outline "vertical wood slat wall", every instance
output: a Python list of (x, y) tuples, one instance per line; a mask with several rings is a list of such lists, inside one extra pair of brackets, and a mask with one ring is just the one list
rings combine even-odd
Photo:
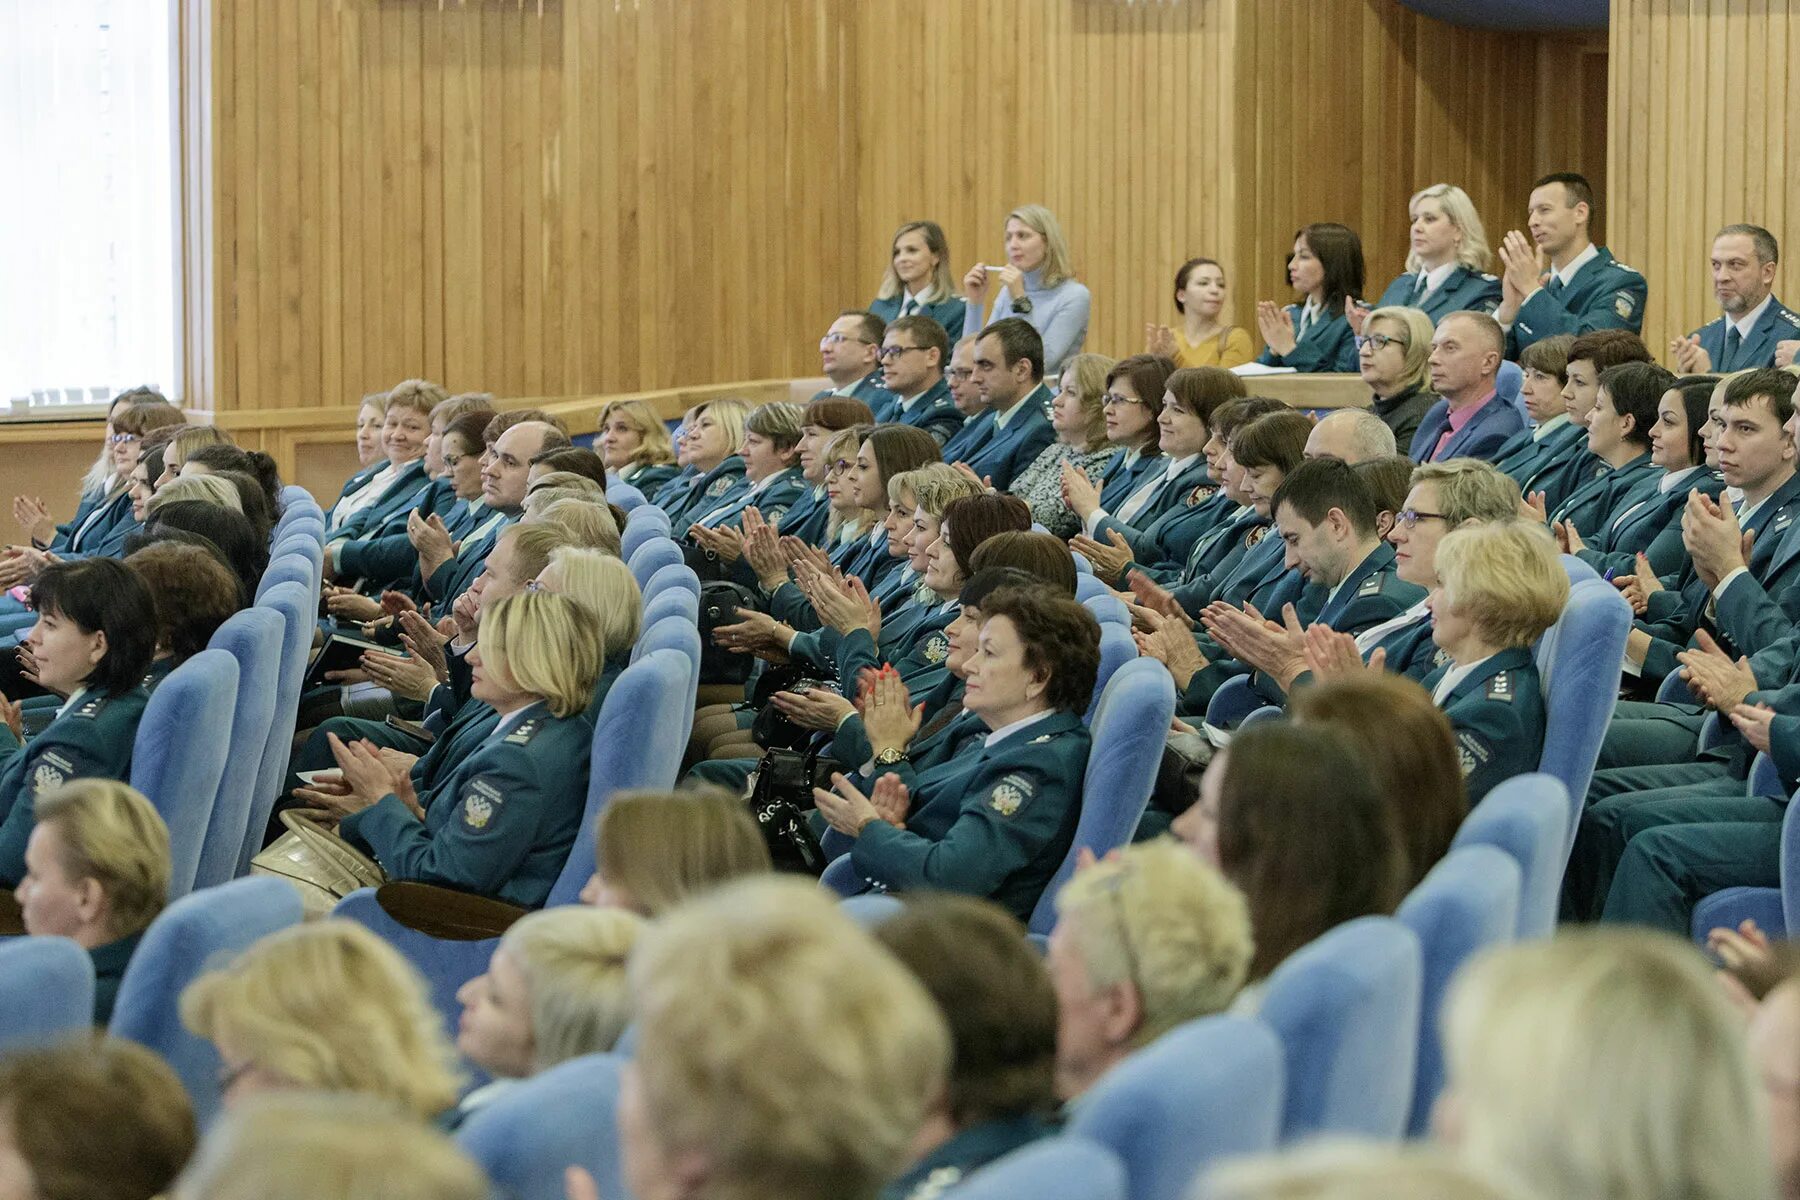
[(1662, 358), (1670, 340), (1718, 317), (1708, 265), (1712, 235), (1724, 224), (1746, 222), (1765, 226), (1783, 243), (1783, 266), (1776, 279), (1776, 294), (1792, 306), (1800, 277), (1786, 262), (1800, 247), (1800, 230), (1787, 225), (1788, 214), (1800, 215), (1793, 176), (1800, 170), (1800, 83), (1789, 82), (1790, 69), (1800, 65), (1800, 25), (1786, 0), (1613, 0), (1610, 34), (1614, 74), (1609, 119), (1610, 159), (1618, 165), (1608, 197), (1614, 218), (1609, 243), (1622, 260), (1644, 272), (1650, 283), (1644, 334), (1653, 352)]
[(1386, 0), (1182, 0), (1161, 6), (1100, 0), (584, 0), (443, 0), (183, 0), (185, 54), (211, 53), (210, 71), (184, 61), (189, 224), (188, 303), (190, 404), (222, 411), (333, 408), (413, 374), (502, 395), (575, 395), (815, 372), (817, 335), (836, 311), (872, 297), (897, 223), (930, 216), (946, 226), (956, 270), (998, 256), (1002, 215), (1018, 202), (1043, 201), (1061, 216), (1095, 303), (1088, 348), (1121, 355), (1141, 348), (1145, 321), (1170, 319), (1169, 278), (1183, 257), (1207, 252), (1231, 270), (1234, 317), (1248, 325), (1257, 297), (1288, 299), (1282, 264), (1294, 228), (1310, 220), (1343, 219), (1364, 234), (1372, 294), (1399, 270), (1406, 250), (1405, 200), (1416, 188), (1444, 179), (1469, 188), (1495, 237), (1517, 222), (1532, 175), (1569, 164), (1598, 175), (1604, 165), (1565, 68), (1578, 43), (1439, 26)]

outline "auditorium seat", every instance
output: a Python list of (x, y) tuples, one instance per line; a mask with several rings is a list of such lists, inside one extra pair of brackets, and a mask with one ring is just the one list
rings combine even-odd
[(248, 874), (251, 860), (263, 848), (264, 836), (289, 760), (297, 719), (302, 685), (316, 623), (318, 593), (299, 582), (289, 581), (272, 588), (258, 600), (258, 606), (273, 610), (283, 619), (283, 633), (269, 737), (259, 767), (257, 781), (248, 811), (242, 847), (239, 852), (236, 875)]
[(1013, 1152), (976, 1171), (941, 1193), (941, 1200), (1124, 1200), (1133, 1195), (1128, 1191), (1127, 1170), (1114, 1153), (1093, 1140), (1063, 1134), (1041, 1140)]
[(272, 608), (254, 607), (233, 614), (214, 634), (209, 648), (230, 653), (239, 667), (239, 682), (230, 726), (229, 747), (222, 779), (207, 826), (194, 886), (209, 887), (236, 877), (254, 797), (261, 783), (261, 766), (269, 745), (278, 693), (285, 625), (281, 614)]
[[(643, 622), (646, 629), (667, 617), (678, 617), (697, 628), (698, 616), (698, 596), (681, 586), (666, 588), (654, 596), (647, 596), (644, 603)], [(678, 569), (683, 570), (688, 568), (664, 567), (659, 576)]]
[(842, 901), (841, 906), (843, 911), (860, 925), (871, 929), (904, 911), (904, 902), (897, 896), (887, 893), (870, 892), (846, 897)]
[(109, 1030), (112, 1035), (131, 1039), (159, 1053), (173, 1067), (185, 1086), (203, 1130), (218, 1110), (220, 1059), (211, 1044), (186, 1031), (179, 1016), (179, 998), (186, 986), (209, 968), (217, 967), (265, 935), (301, 922), (303, 905), (293, 885), (275, 878), (253, 878), (234, 881), (175, 900), (148, 928), (121, 981)]
[(1138, 657), (1120, 666), (1097, 699), (1091, 724), (1092, 747), (1083, 780), (1080, 816), (1073, 845), (1037, 903), (1028, 926), (1032, 932), (1048, 934), (1056, 923), (1055, 896), (1075, 871), (1079, 851), (1086, 848), (1099, 858), (1130, 841), (1143, 814), (1157, 776), (1176, 701), (1172, 679), (1161, 663)]
[(1731, 887), (1712, 894), (1696, 904), (1691, 923), (1692, 936), (1703, 945), (1713, 928), (1735, 928), (1744, 920), (1754, 920), (1772, 940), (1788, 939), (1790, 930), (1800, 929), (1800, 815), (1800, 805), (1790, 800), (1782, 821), (1780, 855), (1780, 888)]
[(645, 604), (665, 590), (676, 588), (687, 591), (697, 599), (700, 592), (700, 581), (694, 570), (683, 563), (671, 563), (660, 568), (640, 587)]
[(272, 589), (283, 584), (292, 583), (310, 591), (317, 592), (317, 572), (310, 569), (306, 560), (298, 555), (289, 554), (271, 561), (258, 584), (254, 598), (260, 603)]
[(1220, 729), (1234, 729), (1258, 710), (1269, 706), (1266, 699), (1252, 689), (1248, 675), (1230, 677), (1217, 689), (1209, 700), (1205, 717), (1206, 722)]
[(1083, 600), (1083, 604), (1101, 625), (1110, 624), (1123, 626), (1129, 631), (1131, 622), (1130, 614), (1124, 602), (1102, 589), (1098, 594)]
[(1568, 862), (1568, 847), (1564, 840), (1571, 800), (1560, 780), (1545, 774), (1534, 773), (1515, 777), (1498, 785), (1472, 810), (1453, 839), (1453, 848), (1486, 844), (1503, 850), (1512, 856), (1522, 870), (1517, 934), (1520, 939), (1547, 937), (1553, 933), (1558, 913), (1563, 874)]
[(1336, 927), (1290, 956), (1269, 977), (1258, 1014), (1281, 1038), (1286, 1066), (1286, 1091), (1282, 1137), (1287, 1144), (1320, 1135), (1396, 1140), (1406, 1131), (1414, 1082), (1422, 997), (1422, 953), (1418, 937), (1402, 923), (1387, 917), (1363, 917)]
[(652, 534), (627, 555), (628, 564), (641, 589), (647, 585), (656, 572), (666, 566), (683, 562), (682, 550), (667, 536)]
[[(1572, 798), (1585, 798), (1604, 737), (1616, 705), (1626, 640), (1633, 620), (1630, 606), (1611, 584), (1594, 578), (1574, 584), (1562, 615), (1534, 648), (1546, 706), (1545, 739), (1538, 770), (1560, 779)], [(1565, 851), (1572, 847), (1579, 820), (1579, 803), (1569, 814)]]
[[(1137, 647), (1128, 625), (1124, 626), (1110, 622), (1101, 622), (1100, 661), (1092, 698), (1083, 719), (1091, 725), (1105, 687), (1115, 673), (1127, 664), (1138, 659)], [(1161, 731), (1166, 734), (1169, 726), (1165, 721)]]
[(0, 1052), (49, 1043), (91, 1027), (95, 996), (95, 973), (90, 953), (69, 938), (41, 936), (0, 939)]
[(1086, 574), (1077, 573), (1075, 598), (1085, 603), (1097, 597), (1110, 596), (1110, 591), (1102, 581), (1090, 573)]
[(1129, 1200), (1184, 1200), (1198, 1171), (1226, 1157), (1274, 1150), (1281, 1129), (1286, 1073), (1281, 1042), (1270, 1028), (1258, 1020), (1221, 1014), (1187, 1022), (1156, 1039), (1107, 1071), (1091, 1090), (1070, 1104), (1067, 1132), (1095, 1141), (1111, 1150), (1124, 1165)]
[(1456, 973), (1468, 959), (1490, 946), (1512, 941), (1516, 935), (1522, 874), (1515, 859), (1497, 847), (1472, 845), (1450, 851), (1409, 894), (1395, 915), (1418, 936), (1422, 951), (1422, 1002), (1417, 1066), (1408, 1134), (1417, 1137), (1427, 1133), (1432, 1106), (1441, 1090), (1444, 1074), (1440, 1027), (1441, 1006)]
[(272, 546), (271, 561), (292, 555), (305, 559), (311, 566), (315, 576), (321, 575), (323, 560), (323, 545), (304, 528), (290, 533)]
[(208, 648), (175, 668), (152, 693), (137, 730), (132, 756), (130, 784), (148, 798), (168, 825), (171, 845), (170, 897), (180, 897), (194, 888), (213, 803), (219, 793), (231, 745), (229, 736), (240, 684), (238, 661), (225, 651)]
[(628, 1060), (619, 1055), (597, 1054), (570, 1059), (516, 1084), (471, 1114), (456, 1134), (457, 1143), (483, 1168), (496, 1193), (512, 1200), (563, 1200), (565, 1168), (578, 1164), (593, 1174), (602, 1197), (625, 1197), (615, 1125), (622, 1065)]
[(647, 503), (647, 499), (639, 489), (627, 483), (613, 483), (606, 487), (606, 498), (608, 502), (625, 511), (628, 515), (637, 508)]

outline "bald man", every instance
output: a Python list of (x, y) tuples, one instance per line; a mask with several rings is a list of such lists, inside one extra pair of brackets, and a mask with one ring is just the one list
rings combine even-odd
[(1353, 465), (1396, 454), (1396, 442), (1393, 430), (1371, 411), (1360, 409), (1340, 409), (1329, 414), (1314, 427), (1305, 444), (1304, 457), (1308, 459), (1332, 457)]
[(1465, 311), (1449, 314), (1437, 325), (1429, 361), (1432, 388), (1442, 398), (1426, 413), (1413, 439), (1408, 456), (1416, 462), (1437, 462), (1462, 456), (1489, 461), (1511, 436), (1524, 428), (1524, 419), (1517, 407), (1497, 397), (1496, 379), (1505, 351), (1505, 333), (1492, 316)]

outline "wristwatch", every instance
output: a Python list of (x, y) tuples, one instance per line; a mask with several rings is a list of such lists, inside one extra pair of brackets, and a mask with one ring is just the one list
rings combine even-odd
[(891, 767), (907, 759), (907, 752), (903, 749), (890, 747), (877, 753), (872, 761), (878, 766)]
[(1023, 315), (1029, 315), (1033, 310), (1033, 306), (1028, 296), (1022, 296), (1013, 300), (1011, 306), (1013, 313)]

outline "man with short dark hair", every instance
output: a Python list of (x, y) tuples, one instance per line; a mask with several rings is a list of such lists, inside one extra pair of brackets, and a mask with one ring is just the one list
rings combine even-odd
[(969, 423), (944, 446), (944, 461), (964, 463), (991, 487), (1004, 492), (1018, 473), (1033, 462), (1056, 437), (1048, 415), (1050, 392), (1043, 382), (1043, 342), (1037, 330), (1022, 318), (1004, 318), (985, 327), (977, 337), (973, 360), (974, 382), (981, 392), (987, 410)]
[(885, 406), (893, 401), (893, 395), (882, 386), (879, 355), (886, 327), (880, 318), (864, 310), (851, 309), (843, 312), (833, 322), (819, 344), (823, 372), (833, 385), (813, 397), (832, 395), (861, 400), (879, 415)]
[(941, 325), (932, 317), (917, 315), (898, 318), (885, 329), (880, 356), (882, 379), (890, 400), (874, 411), (877, 422), (908, 424), (925, 430), (942, 446), (963, 426), (963, 417), (956, 407), (944, 374), (950, 352), (948, 336)]
[(1736, 224), (1724, 226), (1714, 238), (1709, 266), (1715, 295), (1724, 313), (1719, 319), (1671, 343), (1670, 350), (1676, 369), (1684, 373), (1730, 372), (1743, 369), (1776, 365), (1777, 343), (1800, 336), (1800, 317), (1771, 294), (1778, 265), (1778, 243), (1770, 232), (1756, 225)]
[(1640, 333), (1648, 285), (1640, 273), (1615, 261), (1608, 249), (1594, 245), (1588, 234), (1595, 201), (1591, 185), (1581, 174), (1560, 171), (1540, 178), (1533, 186), (1528, 206), (1530, 237), (1516, 229), (1507, 234), (1498, 252), (1502, 263), (1502, 302), (1492, 315), (1508, 333), (1506, 352), (1511, 359), (1536, 340), (1561, 333), (1579, 334), (1602, 328), (1623, 328)]
[(1496, 382), (1506, 343), (1500, 326), (1491, 316), (1460, 310), (1445, 317), (1435, 330), (1429, 363), (1432, 389), (1442, 397), (1423, 417), (1408, 454), (1416, 462), (1435, 462), (1457, 457), (1489, 458), (1525, 425), (1517, 407), (1497, 397)]

